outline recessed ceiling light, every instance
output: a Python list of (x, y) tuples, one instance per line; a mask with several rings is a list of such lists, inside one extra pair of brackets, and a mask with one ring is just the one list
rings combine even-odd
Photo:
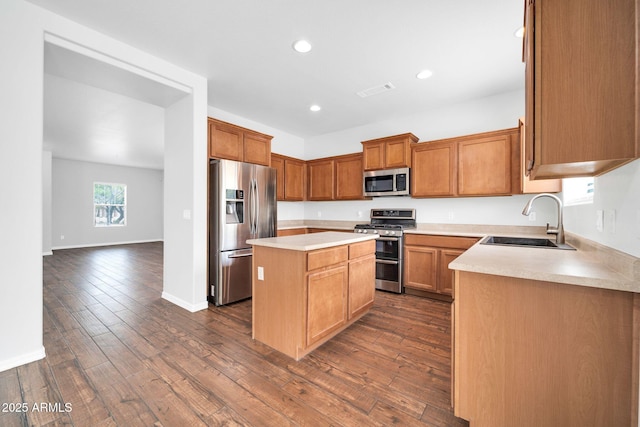
[(421, 71), (416, 75), (416, 78), (421, 79), (426, 79), (432, 76), (433, 74), (433, 72), (429, 70), (426, 69)]
[(525, 31), (524, 27), (520, 27), (514, 32), (514, 36), (518, 38), (523, 38), (524, 36), (524, 31)]
[(317, 112), (321, 110), (321, 107), (319, 105), (313, 104), (315, 105), (311, 105), (309, 109), (313, 112)]
[(293, 45), (293, 49), (298, 52), (301, 53), (305, 53), (309, 52), (312, 48), (311, 44), (308, 41), (304, 40), (297, 40)]

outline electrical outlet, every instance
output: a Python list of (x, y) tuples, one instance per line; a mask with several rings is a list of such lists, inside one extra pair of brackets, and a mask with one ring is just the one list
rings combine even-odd
[(532, 211), (528, 216), (529, 221), (532, 222), (536, 221), (536, 212), (534, 211)]
[(322, 217), (322, 213), (321, 211), (317, 211), (317, 217), (320, 218)]
[(259, 281), (264, 281), (264, 269), (262, 266), (258, 266), (257, 269), (257, 277)]
[(63, 236), (62, 234), (60, 237), (60, 240), (64, 240), (65, 238), (64, 234)]
[(448, 213), (448, 220), (450, 221), (454, 221), (455, 219), (455, 212), (452, 212), (452, 211)]

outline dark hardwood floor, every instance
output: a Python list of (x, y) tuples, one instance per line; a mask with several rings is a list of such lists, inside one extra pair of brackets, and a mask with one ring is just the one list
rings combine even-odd
[(450, 397), (450, 304), (417, 297), (377, 292), (375, 307), (357, 323), (300, 361), (295, 361), (251, 339), (251, 300), (191, 313), (162, 299), (162, 243), (154, 243), (98, 248), (59, 250), (44, 259), (44, 339), (46, 359), (0, 373), (0, 426), (196, 426), (200, 425), (303, 426), (365, 426), (392, 425), (463, 426), (469, 424), (452, 416)]

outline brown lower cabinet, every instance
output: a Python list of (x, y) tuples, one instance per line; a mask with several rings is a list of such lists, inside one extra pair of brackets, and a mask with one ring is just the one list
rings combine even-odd
[(638, 347), (640, 332), (640, 297), (637, 293), (461, 271), (457, 271), (452, 315), (454, 328), (453, 395), (454, 414), (471, 422), (473, 427), (603, 426), (638, 426), (638, 378), (639, 366)]
[(414, 234), (413, 234), (405, 234), (404, 259), (404, 285), (406, 293), (427, 296), (453, 298), (453, 271), (448, 268), (449, 263), (453, 261), (467, 249), (477, 242), (478, 238), (466, 237)]
[(252, 306), (253, 320), (253, 338), (297, 360), (298, 360), (354, 322), (368, 311), (373, 304), (375, 293), (375, 240), (361, 242), (308, 251), (299, 251), (254, 245), (253, 269), (264, 268), (264, 280), (256, 280), (258, 273), (254, 271)]

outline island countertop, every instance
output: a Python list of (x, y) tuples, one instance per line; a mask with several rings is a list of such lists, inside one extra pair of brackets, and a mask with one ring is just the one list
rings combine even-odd
[(303, 234), (279, 237), (255, 239), (247, 240), (247, 243), (256, 246), (260, 246), (297, 251), (308, 251), (326, 248), (376, 239), (378, 235), (364, 235), (351, 232), (321, 232), (317, 233)]

